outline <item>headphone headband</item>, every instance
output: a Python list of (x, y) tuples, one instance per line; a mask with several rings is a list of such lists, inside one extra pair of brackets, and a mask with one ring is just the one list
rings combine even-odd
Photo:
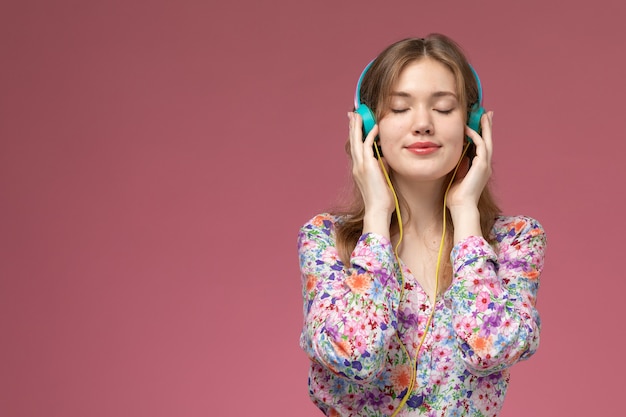
[(481, 81), (477, 73), (474, 68), (471, 64), (467, 64), (469, 65), (472, 72), (477, 83), (478, 91), (478, 99), (477, 103), (479, 107), (482, 107), (483, 103), (483, 93)]
[[(376, 58), (368, 63), (360, 75), (357, 83), (356, 88), (354, 99), (354, 105), (355, 109), (361, 105), (360, 94), (361, 86), (363, 79), (365, 75), (376, 59)], [(479, 107), (482, 107), (483, 101), (483, 91), (481, 81), (477, 73), (472, 65), (468, 64), (472, 72), (477, 83), (478, 91), (478, 99), (477, 103)], [(475, 102), (474, 106), (477, 104)]]
[(372, 59), (366, 66), (362, 72), (358, 80), (355, 93), (354, 104), (355, 109), (358, 108), (361, 103), (360, 98), (360, 92), (362, 81), (365, 75), (375, 60), (376, 59)]

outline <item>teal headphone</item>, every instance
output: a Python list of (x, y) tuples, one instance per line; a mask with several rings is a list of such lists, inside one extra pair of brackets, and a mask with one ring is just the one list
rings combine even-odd
[[(366, 105), (361, 102), (360, 97), (360, 93), (362, 81), (365, 75), (375, 60), (372, 60), (364, 69), (359, 78), (356, 88), (354, 102), (355, 112), (359, 114), (363, 121), (363, 141), (369, 133), (374, 127), (376, 123), (375, 116), (372, 110)], [(478, 100), (472, 106), (468, 114), (467, 125), (472, 129), (480, 134), (481, 133), (480, 124), (481, 117), (486, 112), (482, 106), (483, 100), (483, 95), (481, 82), (474, 68), (470, 64), (470, 68), (476, 80), (478, 89)], [(377, 146), (378, 138), (376, 138), (375, 146)], [(471, 143), (471, 140), (468, 136), (467, 138)], [(382, 154), (379, 147), (380, 154)]]

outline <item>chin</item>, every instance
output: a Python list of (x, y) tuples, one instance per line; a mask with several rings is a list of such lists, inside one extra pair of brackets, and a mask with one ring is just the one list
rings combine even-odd
[(406, 179), (411, 181), (426, 182), (438, 181), (446, 178), (454, 169), (456, 165), (456, 162), (450, 166), (440, 167), (412, 167), (408, 169), (394, 170), (394, 176), (399, 179)]

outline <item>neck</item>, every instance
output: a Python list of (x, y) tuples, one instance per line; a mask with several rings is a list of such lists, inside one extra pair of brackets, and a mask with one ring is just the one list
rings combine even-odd
[[(443, 225), (442, 217), (443, 211), (444, 179), (426, 182), (414, 182), (403, 179), (395, 179), (394, 186), (403, 199), (400, 207), (401, 213), (405, 215), (403, 218), (404, 225), (404, 234), (408, 236), (413, 235), (419, 236), (440, 235)], [(410, 211), (410, 219), (406, 216)]]

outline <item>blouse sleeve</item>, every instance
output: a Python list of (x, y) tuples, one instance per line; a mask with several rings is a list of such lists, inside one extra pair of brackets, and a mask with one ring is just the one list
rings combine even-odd
[(486, 375), (500, 371), (521, 360), (529, 358), (537, 349), (539, 342), (540, 320), (536, 305), (539, 277), (543, 267), (546, 242), (544, 230), (534, 219), (519, 216), (505, 226), (496, 230), (497, 254), (484, 238), (472, 236), (458, 243), (452, 250), (451, 257), (454, 273), (452, 285), (446, 296), (446, 301), (452, 309), (454, 327), (461, 353), (470, 371), (478, 375)]
[(350, 265), (343, 265), (339, 258), (332, 230), (334, 226), (333, 218), (327, 215), (319, 215), (300, 229), (298, 244), (304, 306), (304, 325), (300, 343), (311, 359), (321, 364), (333, 372), (357, 382), (372, 380), (383, 369), (386, 347), (391, 337), (395, 334), (397, 323), (396, 313), (400, 297), (400, 286), (395, 273), (395, 259), (390, 241), (382, 236), (370, 233), (361, 236), (350, 258)]

